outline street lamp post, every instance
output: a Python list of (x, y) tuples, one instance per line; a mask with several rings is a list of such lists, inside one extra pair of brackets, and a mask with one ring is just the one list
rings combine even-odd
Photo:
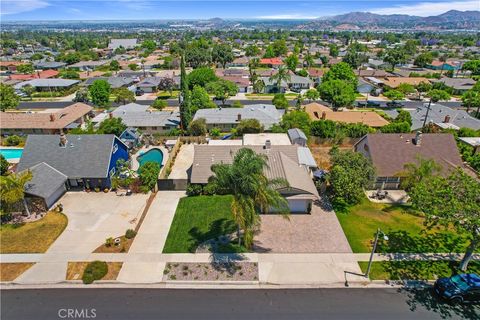
[(368, 279), (371, 268), (371, 265), (373, 261), (373, 257), (377, 247), (378, 241), (380, 234), (382, 234), (384, 239), (384, 240), (388, 241), (388, 237), (379, 229), (381, 228), (377, 228), (377, 232), (376, 232), (374, 244), (372, 249), (369, 261), (365, 275), (366, 279), (367, 277)]

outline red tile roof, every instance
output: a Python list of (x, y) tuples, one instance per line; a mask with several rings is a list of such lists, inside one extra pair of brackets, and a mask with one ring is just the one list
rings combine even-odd
[(41, 78), (39, 79), (44, 79), (56, 77), (59, 73), (58, 71), (54, 70), (45, 70), (36, 73), (30, 74), (13, 74), (9, 76), (10, 81), (11, 80), (20, 80), (24, 81)]
[(269, 65), (281, 65), (283, 64), (283, 60), (282, 62), (281, 58), (275, 57), (277, 58), (268, 58), (260, 59), (260, 64)]

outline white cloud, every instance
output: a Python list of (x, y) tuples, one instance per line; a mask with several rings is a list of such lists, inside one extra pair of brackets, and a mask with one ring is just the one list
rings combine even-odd
[(262, 16), (256, 17), (259, 19), (316, 19), (316, 17), (312, 16), (307, 16), (300, 14), (280, 14), (276, 15), (272, 15)]
[(404, 14), (420, 16), (432, 16), (441, 14), (450, 10), (458, 10), (463, 11), (476, 10), (480, 10), (480, 2), (477, 0), (468, 0), (466, 1), (438, 2), (424, 2), (415, 4), (407, 5), (399, 5), (392, 7), (369, 10), (370, 12), (380, 14)]
[(49, 6), (50, 5), (48, 2), (41, 0), (1, 0), (1, 7), (0, 14), (5, 15), (12, 14), (16, 14), (31, 11)]

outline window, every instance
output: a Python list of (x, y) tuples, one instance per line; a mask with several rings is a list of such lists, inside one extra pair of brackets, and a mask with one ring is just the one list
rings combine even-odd
[(114, 144), (112, 152), (114, 154), (117, 152), (118, 148), (118, 144)]
[(116, 171), (115, 167), (114, 167), (110, 170), (109, 175), (110, 177), (114, 176)]

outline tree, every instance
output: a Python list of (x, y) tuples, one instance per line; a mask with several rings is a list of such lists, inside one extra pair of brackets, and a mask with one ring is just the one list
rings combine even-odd
[(311, 101), (314, 101), (320, 98), (320, 96), (319, 92), (315, 89), (309, 89), (305, 94), (305, 98), (306, 98)]
[(79, 89), (75, 94), (75, 98), (74, 96), (73, 102), (80, 102), (87, 103), (89, 100), (88, 94), (89, 94), (87, 89), (85, 88), (81, 88), (83, 89)]
[(322, 79), (322, 82), (326, 82), (332, 80), (339, 80), (344, 81), (352, 85), (354, 89), (357, 87), (358, 80), (351, 66), (344, 62), (340, 62), (340, 63), (333, 65), (330, 70), (325, 73)]
[(388, 63), (391, 64), (391, 71), (394, 71), (396, 65), (403, 63), (406, 63), (407, 58), (406, 54), (404, 50), (400, 48), (394, 48), (386, 50), (383, 60)]
[(389, 90), (385, 92), (382, 94), (386, 97), (391, 100), (402, 100), (405, 98), (405, 94), (403, 92), (396, 90)]
[(203, 87), (196, 85), (193, 89), (191, 93), (191, 104), (192, 114), (194, 114), (198, 109), (215, 108), (216, 106), (210, 98), (210, 97), (207, 92)]
[(186, 51), (185, 56), (185, 60), (193, 69), (208, 65), (210, 63), (211, 59), (211, 55), (209, 50), (205, 48), (203, 48), (196, 46), (192, 46), (194, 47), (189, 47)]
[(411, 125), (406, 122), (393, 122), (380, 128), (380, 132), (385, 133), (409, 133), (411, 130)]
[(268, 45), (263, 56), (263, 58), (272, 58), (276, 57), (276, 55), (272, 46), (273, 45)]
[(409, 124), (411, 127), (412, 123), (412, 118), (411, 113), (405, 110), (400, 110), (398, 113), (397, 117), (395, 118), (394, 122), (405, 122)]
[(67, 79), (79, 79), (80, 77), (79, 73), (77, 71), (73, 70), (64, 70), (59, 73), (60, 78)]
[(415, 93), (415, 88), (413, 85), (406, 83), (402, 83), (398, 85), (395, 90), (396, 90), (406, 95), (409, 94)]
[(290, 81), (291, 77), (289, 71), (286, 67), (282, 66), (277, 70), (277, 73), (272, 75), (269, 79), (271, 81), (276, 83), (276, 87), (278, 91), (279, 93), (280, 91), (282, 82), (285, 81), (285, 82)]
[(187, 77), (190, 90), (197, 86), (205, 87), (208, 83), (213, 82), (218, 80), (218, 78), (215, 74), (214, 70), (208, 67), (202, 67), (200, 68), (194, 69), (193, 71), (189, 73)]
[(258, 56), (260, 53), (260, 49), (254, 44), (250, 45), (245, 48), (245, 55), (248, 57)]
[(422, 68), (427, 66), (427, 65), (432, 63), (433, 59), (433, 57), (431, 53), (430, 52), (426, 52), (418, 55), (414, 60), (414, 64), (417, 66), (422, 67)]
[(289, 105), (289, 103), (287, 99), (283, 93), (279, 93), (275, 94), (272, 100), (272, 104), (278, 109), (288, 109)]
[(284, 62), (288, 69), (294, 72), (299, 62), (299, 59), (297, 55), (295, 54), (291, 54), (291, 55), (286, 58), (285, 58)]
[(147, 192), (154, 189), (156, 186), (158, 180), (158, 176), (160, 172), (160, 165), (156, 162), (149, 161), (140, 166), (139, 171), (139, 178), (142, 184), (142, 191), (146, 193)]
[(304, 58), (304, 67), (305, 65), (309, 68), (313, 66), (314, 64), (314, 59), (312, 55), (308, 52), (307, 52)]
[(225, 69), (226, 64), (232, 62), (234, 59), (233, 51), (231, 46), (227, 44), (218, 44), (213, 47), (212, 54), (212, 61), (221, 64), (224, 69)]
[(404, 171), (400, 174), (403, 178), (401, 181), (401, 186), (404, 190), (409, 191), (417, 184), (431, 177), (440, 173), (442, 167), (438, 164), (432, 159), (426, 159), (419, 157), (417, 157), (418, 163), (408, 163), (404, 165)]
[(403, 51), (404, 50), (406, 54), (410, 55), (414, 55), (417, 51), (417, 41), (413, 39), (408, 39), (403, 47)]
[(136, 101), (135, 95), (135, 93), (126, 88), (122, 87), (113, 90), (113, 94), (115, 95), (115, 102), (125, 104)]
[(168, 104), (166, 100), (158, 99), (154, 100), (151, 106), (156, 109), (159, 110), (161, 110), (168, 106)]
[(329, 55), (334, 58), (338, 57), (339, 51), (338, 46), (334, 44), (330, 44), (329, 47)]
[(276, 190), (281, 187), (288, 187), (288, 183), (282, 179), (269, 180), (265, 175), (264, 171), (267, 167), (267, 160), (265, 155), (258, 155), (252, 149), (246, 148), (241, 148), (235, 155), (232, 164), (216, 164), (212, 165), (211, 169), (214, 174), (210, 182), (215, 183), (220, 189), (223, 189), (233, 196), (231, 207), (232, 214), (238, 226), (237, 234), (239, 244), (241, 244), (242, 238), (239, 230), (243, 230), (243, 242), (246, 247), (250, 248), (253, 242), (254, 232), (259, 225), (260, 221), (258, 213), (263, 212), (268, 212), (272, 208), (283, 214), (289, 214), (288, 203), (284, 197)]
[(471, 108), (477, 108), (477, 117), (478, 115), (478, 110), (480, 107), (480, 92), (472, 89), (467, 91), (462, 95), (462, 99), (463, 105), (467, 108), (467, 112), (469, 112)]
[(480, 60), (472, 60), (465, 62), (462, 67), (462, 70), (469, 71), (470, 71), (472, 76), (476, 76), (480, 75)]
[(356, 96), (355, 91), (351, 84), (348, 83), (341, 80), (330, 80), (322, 83), (318, 88), (321, 98), (326, 101), (331, 103), (333, 109), (336, 110), (341, 107), (348, 107), (352, 106), (355, 100)]
[(180, 88), (181, 92), (179, 97), (180, 101), (180, 105), (179, 110), (180, 108), (181, 128), (182, 130), (186, 130), (188, 127), (192, 117), (191, 108), (191, 99), (189, 87), (189, 81), (185, 69), (185, 55), (182, 53), (181, 60)]
[(26, 203), (24, 189), (25, 191), (25, 184), (32, 179), (33, 175), (32, 175), (31, 171), (27, 170), (16, 174), (11, 174), (4, 176), (0, 176), (0, 199), (1, 203), (7, 206), (11, 206), (18, 202), (23, 201), (24, 208), (26, 213), (30, 216), (30, 212)]
[(109, 65), (109, 69), (112, 71), (116, 71), (120, 70), (120, 65), (118, 61), (114, 60), (112, 60)]
[(472, 257), (473, 252), (476, 250), (480, 242), (480, 192), (480, 182), (466, 174), (462, 169), (458, 168), (446, 178), (442, 176), (437, 175), (424, 179), (412, 187), (409, 194), (413, 207), (425, 214), (427, 223), (434, 225), (442, 225), (446, 228), (454, 227), (458, 233), (467, 233), (470, 238), (470, 243), (460, 264), (460, 270), (465, 272)]
[(264, 131), (264, 128), (257, 119), (242, 119), (238, 124), (236, 128), (236, 134), (239, 136), (243, 136), (244, 134), (255, 133), (260, 133)]
[(20, 97), (16, 95), (14, 88), (11, 86), (6, 85), (2, 83), (0, 83), (0, 109), (1, 111), (5, 111), (7, 109), (13, 109), (17, 108), (18, 105), (20, 100)]
[(121, 118), (117, 118), (113, 117), (115, 118), (108, 118), (101, 122), (98, 131), (98, 133), (105, 134), (115, 134), (118, 138), (127, 127), (123, 122)]
[(207, 119), (201, 118), (194, 120), (190, 123), (189, 130), (190, 134), (193, 136), (203, 136), (207, 133), (207, 129), (206, 120)]
[(95, 105), (102, 107), (108, 105), (111, 89), (110, 84), (105, 80), (95, 80), (92, 84), (89, 89), (91, 100)]
[(214, 95), (216, 99), (221, 100), (223, 105), (225, 105), (225, 101), (231, 96), (235, 96), (238, 92), (238, 88), (236, 84), (231, 81), (221, 79), (214, 82), (211, 82), (207, 84), (206, 88), (207, 92)]
[(167, 91), (172, 95), (172, 92), (175, 87), (175, 83), (173, 79), (168, 77), (163, 77), (160, 81), (158, 87), (160, 90)]
[(22, 65), (18, 65), (16, 69), (18, 73), (25, 74), (31, 74), (35, 72), (34, 68), (32, 64), (24, 64)]
[(265, 86), (264, 80), (258, 79), (254, 81), (253, 82), (253, 91), (256, 93), (260, 93), (264, 90)]
[(146, 40), (142, 43), (141, 47), (147, 50), (148, 51), (153, 51), (155, 50), (157, 46), (155, 42), (156, 41), (150, 40)]
[(31, 100), (32, 100), (32, 96), (36, 91), (36, 90), (32, 85), (28, 84), (21, 87), (21, 91)]
[(282, 39), (278, 39), (280, 40), (276, 40), (272, 43), (272, 47), (275, 58), (276, 57), (284, 55), (286, 55), (288, 51), (288, 48), (286, 44), (286, 41)]
[(290, 129), (295, 128), (301, 129), (306, 135), (309, 135), (310, 131), (310, 118), (308, 114), (308, 113), (299, 110), (295, 110), (290, 112), (283, 115), (281, 123), (281, 126), (286, 130)]
[(8, 162), (3, 155), (0, 154), (0, 175), (3, 176), (8, 172), (9, 164)]
[(370, 160), (369, 160), (360, 153), (354, 152), (350, 150), (346, 151), (341, 151), (337, 149), (332, 149), (331, 157), (332, 161), (332, 166), (329, 177), (331, 186), (332, 188), (333, 200), (337, 205), (353, 205), (359, 203), (364, 196), (364, 188), (368, 187), (369, 183), (373, 180), (375, 172)]
[(128, 68), (133, 71), (139, 70), (138, 69), (138, 65), (135, 63), (130, 63), (132, 64), (128, 64)]

